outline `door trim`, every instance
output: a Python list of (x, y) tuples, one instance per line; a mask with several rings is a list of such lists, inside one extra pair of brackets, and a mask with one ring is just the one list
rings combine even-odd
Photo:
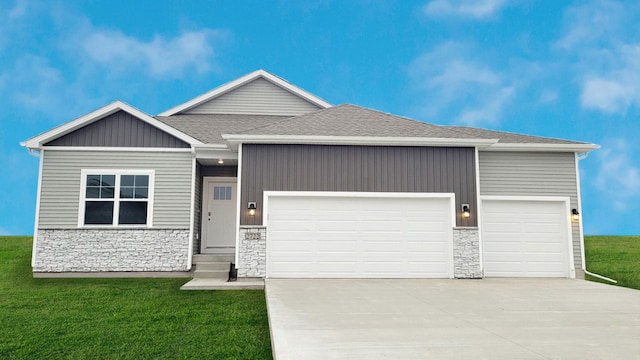
[[(237, 177), (214, 177), (209, 176), (203, 177), (202, 184), (202, 193), (201, 216), (201, 225), (200, 248), (200, 254), (206, 254), (205, 250), (206, 246), (206, 238), (208, 231), (208, 223), (209, 222), (205, 221), (206, 217), (207, 209), (209, 198), (209, 184), (220, 183), (232, 183), (237, 184)], [(237, 187), (236, 189), (236, 196), (240, 196)]]

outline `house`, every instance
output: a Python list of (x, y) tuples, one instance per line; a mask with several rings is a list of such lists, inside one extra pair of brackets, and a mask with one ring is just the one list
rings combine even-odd
[(597, 146), (593, 144), (457, 126), (438, 126), (352, 105), (334, 106), (270, 73), (260, 69), (153, 117), (124, 103), (115, 102), (21, 143), (40, 157), (40, 164), (32, 264), (34, 276), (58, 276), (109, 272), (114, 276), (133, 273), (144, 276), (188, 274), (200, 262), (216, 262), (225, 273), (233, 262), (240, 277), (317, 278), (400, 278), (581, 277), (585, 266), (578, 161)]

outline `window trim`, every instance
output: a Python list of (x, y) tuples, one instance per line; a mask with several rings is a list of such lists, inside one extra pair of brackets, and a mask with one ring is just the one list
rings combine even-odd
[[(149, 228), (153, 227), (154, 193), (155, 187), (155, 170), (118, 169), (81, 169), (80, 193), (79, 200), (78, 223), (78, 228)], [(115, 175), (115, 183), (114, 198), (105, 201), (113, 200), (114, 204), (113, 213), (113, 222), (110, 224), (84, 224), (86, 200), (95, 201), (91, 199), (86, 198), (87, 175)], [(149, 177), (147, 204), (147, 215), (146, 224), (118, 224), (120, 201), (121, 203), (120, 193), (121, 175), (145, 175)], [(130, 199), (124, 199), (125, 202)]]

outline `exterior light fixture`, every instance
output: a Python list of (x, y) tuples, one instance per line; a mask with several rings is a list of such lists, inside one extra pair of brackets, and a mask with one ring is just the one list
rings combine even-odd
[(462, 218), (464, 219), (466, 219), (470, 218), (470, 209), (469, 204), (462, 204)]
[(224, 160), (222, 159), (218, 159), (217, 164), (222, 165), (224, 164)]
[(580, 214), (576, 208), (573, 208), (571, 211), (571, 219), (574, 221), (578, 221), (580, 218)]
[(255, 216), (256, 212), (256, 202), (248, 202), (248, 212), (249, 216)]

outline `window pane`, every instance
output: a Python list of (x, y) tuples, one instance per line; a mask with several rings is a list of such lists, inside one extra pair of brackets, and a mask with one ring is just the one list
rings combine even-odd
[(85, 204), (85, 215), (84, 224), (113, 224), (113, 202), (109, 201), (87, 201)]
[(100, 192), (100, 188), (98, 187), (87, 187), (86, 190), (86, 198), (99, 198)]
[(100, 198), (106, 199), (110, 199), (114, 198), (114, 187), (102, 187), (101, 189), (101, 193)]
[(122, 175), (121, 178), (121, 186), (133, 186), (134, 184), (134, 176), (132, 175)]
[(149, 182), (149, 176), (147, 175), (136, 175), (135, 178), (135, 185), (136, 187), (141, 186), (148, 186)]
[(226, 187), (226, 200), (231, 200), (232, 198), (232, 187), (228, 186), (230, 187)]
[(101, 180), (101, 185), (103, 186), (114, 187), (115, 185), (115, 175), (102, 175)]
[(132, 187), (121, 187), (120, 190), (120, 197), (123, 198), (133, 198), (134, 188)]
[(146, 224), (147, 212), (147, 202), (139, 202), (123, 201), (120, 203), (119, 218), (119, 224)]
[(87, 175), (87, 186), (100, 186), (100, 175)]
[(219, 200), (220, 198), (220, 187), (216, 186), (214, 186), (214, 200)]
[(136, 187), (135, 190), (135, 198), (138, 199), (144, 199), (148, 198), (148, 188), (144, 187)]

